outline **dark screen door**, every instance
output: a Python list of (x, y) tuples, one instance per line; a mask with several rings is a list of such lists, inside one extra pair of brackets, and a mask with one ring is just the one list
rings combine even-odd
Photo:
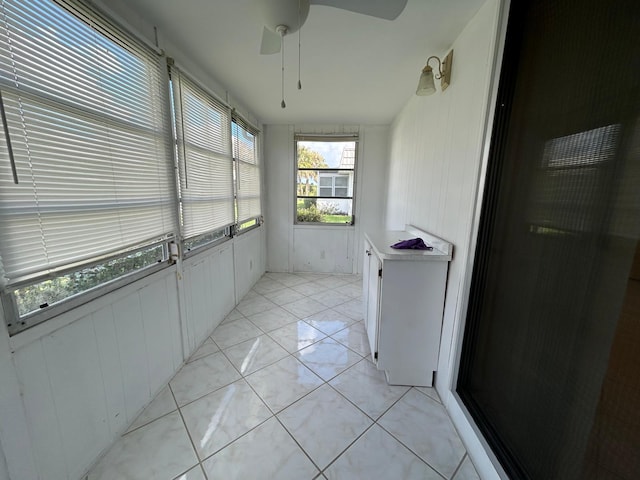
[(640, 135), (640, 3), (636, 0), (512, 0), (481, 219), (457, 391), (511, 478), (554, 479), (640, 479)]

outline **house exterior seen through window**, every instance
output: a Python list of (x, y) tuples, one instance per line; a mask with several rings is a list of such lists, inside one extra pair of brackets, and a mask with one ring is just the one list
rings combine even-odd
[(335, 224), (352, 225), (354, 221), (354, 193), (358, 137), (350, 136), (321, 136), (299, 135), (296, 140), (296, 223)]

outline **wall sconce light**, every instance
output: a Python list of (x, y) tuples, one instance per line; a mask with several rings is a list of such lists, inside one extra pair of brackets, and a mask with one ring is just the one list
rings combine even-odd
[(435, 79), (441, 80), (441, 88), (443, 92), (450, 84), (453, 51), (452, 49), (442, 61), (436, 56), (432, 56), (427, 59), (426, 65), (423, 69), (421, 74), (416, 92), (416, 96), (425, 96), (430, 95), (436, 92), (433, 70), (429, 65), (429, 61), (435, 58), (438, 62), (438, 71), (435, 75)]

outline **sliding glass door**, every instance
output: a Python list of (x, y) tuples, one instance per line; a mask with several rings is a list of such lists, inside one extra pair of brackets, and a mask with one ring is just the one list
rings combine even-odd
[(640, 23), (640, 8), (635, 0), (555, 0), (512, 1), (483, 205), (457, 391), (511, 478), (556, 479), (640, 479)]

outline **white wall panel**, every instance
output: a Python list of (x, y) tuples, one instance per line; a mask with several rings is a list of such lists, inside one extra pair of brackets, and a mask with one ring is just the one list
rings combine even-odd
[(151, 395), (155, 395), (172, 377), (178, 365), (174, 365), (173, 354), (173, 347), (171, 323), (177, 323), (177, 316), (171, 317), (169, 311), (167, 298), (169, 293), (165, 289), (165, 283), (160, 281), (158, 285), (151, 285), (141, 289), (139, 293), (141, 306), (143, 327), (145, 334), (145, 342), (148, 370), (149, 387)]
[(35, 459), (39, 475), (41, 479), (47, 478), (52, 480), (67, 479), (67, 471), (61, 433), (49, 380), (48, 368), (41, 341), (37, 341), (16, 352), (15, 359), (19, 380), (21, 385), (28, 426)]
[(98, 347), (91, 318), (72, 324), (42, 339), (43, 353), (50, 386), (64, 452), (69, 478), (79, 478), (101, 452), (105, 445), (110, 441), (111, 437), (107, 423), (107, 409), (99, 356), (95, 355)]
[(10, 480), (5, 458), (3, 450), (0, 447), (0, 480)]
[(144, 330), (142, 322), (142, 315), (139, 296), (137, 292), (118, 301), (112, 306), (122, 368), (122, 377), (124, 388), (126, 413), (128, 421), (132, 420), (143, 405), (147, 403), (150, 397), (150, 390)]
[[(222, 320), (235, 306), (235, 291), (234, 250), (239, 249), (243, 252), (246, 244), (237, 237), (232, 241), (205, 251), (189, 259), (184, 262), (183, 280), (185, 291), (187, 322), (187, 330), (189, 350), (186, 358), (199, 346)], [(262, 257), (260, 246), (261, 236), (258, 234), (258, 242), (255, 246), (258, 255)], [(255, 258), (256, 265), (262, 264), (263, 258)], [(249, 289), (261, 274), (248, 286)], [(252, 257), (250, 253), (241, 253), (245, 255)]]
[(109, 306), (92, 313), (91, 318), (97, 342), (97, 350), (102, 372), (101, 379), (103, 383), (107, 410), (109, 431), (111, 438), (115, 438), (117, 433), (125, 429), (128, 424), (124, 387), (122, 380), (122, 368), (112, 308)]
[(236, 298), (239, 302), (245, 294), (246, 295), (256, 281), (261, 277), (265, 270), (264, 247), (263, 248), (264, 241), (263, 228), (261, 227), (236, 237), (234, 245), (234, 257)]
[[(212, 282), (213, 290), (212, 294), (213, 304), (213, 318), (214, 328), (218, 325), (235, 306), (236, 302), (234, 280), (235, 276), (234, 269), (233, 247), (230, 245), (221, 249), (218, 253), (216, 268), (212, 270)], [(258, 263), (263, 266), (264, 260), (263, 258)], [(264, 273), (264, 267), (260, 265), (260, 271)]]
[(353, 247), (355, 232), (354, 227), (326, 227), (316, 226), (302, 227), (298, 226), (294, 230), (294, 243), (293, 270), (297, 272), (348, 273), (352, 273), (354, 269), (354, 251)]
[[(18, 348), (14, 355), (17, 375), (23, 391), (24, 410), (36, 465), (41, 479), (54, 480), (60, 479), (77, 480), (167, 382), (182, 363), (179, 323), (174, 270), (169, 268), (164, 274), (157, 274), (137, 282), (138, 287), (112, 292), (100, 301), (93, 302), (98, 308), (45, 336)], [(73, 310), (66, 315), (74, 316)]]

